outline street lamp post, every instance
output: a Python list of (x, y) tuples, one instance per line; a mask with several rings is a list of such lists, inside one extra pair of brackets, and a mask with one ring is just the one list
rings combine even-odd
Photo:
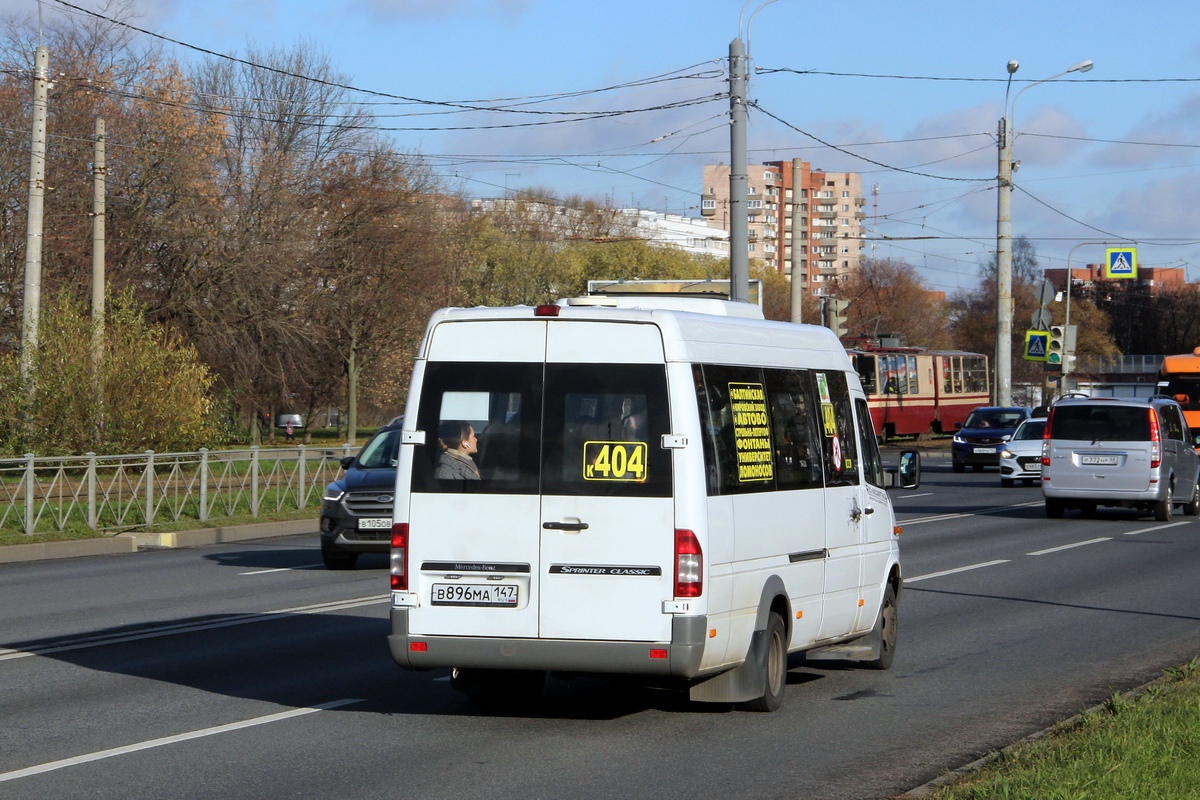
[(1009, 76), (1005, 99), (1004, 116), (999, 122), (998, 135), (997, 262), (997, 283), (995, 365), (995, 388), (997, 405), (1007, 406), (1012, 404), (1012, 324), (1013, 316), (1011, 226), (1011, 203), (1013, 163), (1012, 158), (1012, 144), (1015, 137), (1015, 108), (1021, 94), (1034, 86), (1051, 81), (1073, 72), (1086, 72), (1093, 68), (1093, 61), (1084, 60), (1057, 74), (1030, 84), (1019, 91), (1009, 104), (1008, 96), (1013, 74), (1019, 69), (1019, 63), (1013, 59), (1007, 66)]

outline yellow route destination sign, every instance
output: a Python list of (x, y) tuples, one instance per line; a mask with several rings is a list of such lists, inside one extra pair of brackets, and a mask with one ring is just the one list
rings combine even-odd
[(773, 480), (773, 457), (764, 386), (759, 383), (728, 383), (736, 446), (739, 482), (766, 481)]

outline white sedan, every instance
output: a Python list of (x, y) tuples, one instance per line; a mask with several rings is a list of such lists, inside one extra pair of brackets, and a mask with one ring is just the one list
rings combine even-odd
[(1042, 465), (1041, 460), (1043, 435), (1046, 423), (1046, 418), (1026, 419), (1016, 430), (1011, 438), (1000, 451), (1000, 482), (1003, 487), (1012, 487), (1016, 480), (1023, 480), (1031, 486), (1035, 481), (1040, 481)]

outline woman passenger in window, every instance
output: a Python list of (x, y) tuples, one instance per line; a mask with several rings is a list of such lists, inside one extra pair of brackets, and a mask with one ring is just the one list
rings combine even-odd
[(480, 478), (479, 469), (470, 455), (478, 451), (478, 444), (474, 429), (467, 421), (445, 420), (439, 424), (439, 442), (443, 449), (434, 474), (435, 478), (443, 480), (476, 480)]

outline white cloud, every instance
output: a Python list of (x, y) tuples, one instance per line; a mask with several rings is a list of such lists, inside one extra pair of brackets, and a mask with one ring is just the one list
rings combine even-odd
[(1200, 93), (1192, 93), (1182, 98), (1177, 106), (1163, 113), (1148, 117), (1125, 133), (1121, 138), (1130, 144), (1109, 144), (1096, 157), (1097, 163), (1103, 166), (1144, 168), (1163, 164), (1177, 164), (1186, 159), (1194, 159), (1195, 149), (1155, 145), (1194, 145), (1200, 137)]

